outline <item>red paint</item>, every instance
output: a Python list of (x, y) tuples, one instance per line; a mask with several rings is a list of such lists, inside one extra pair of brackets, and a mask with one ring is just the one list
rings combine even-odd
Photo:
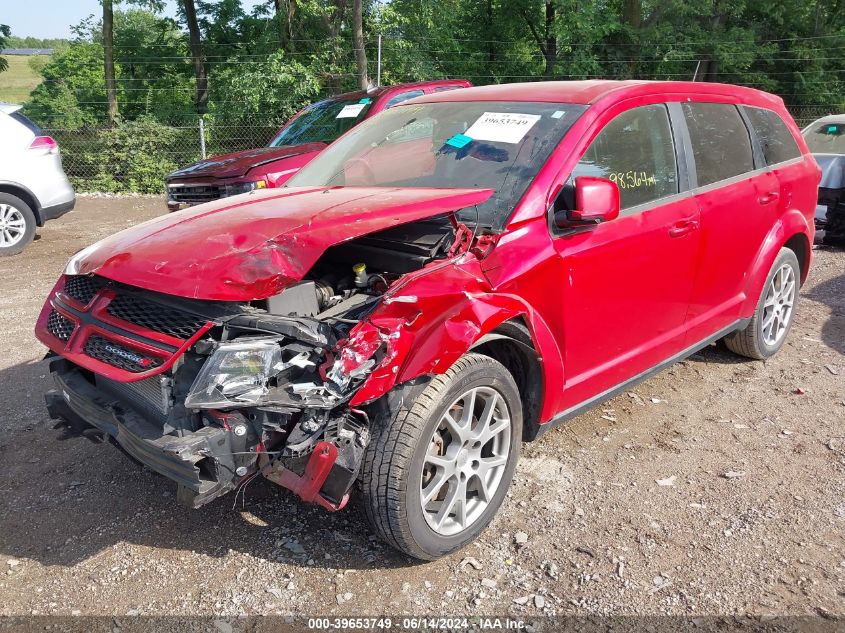
[[(508, 319), (521, 318), (528, 326), (541, 362), (544, 392), (539, 421), (545, 422), (656, 365), (719, 331), (723, 326), (751, 316), (765, 278), (779, 249), (796, 236), (809, 247), (813, 237), (813, 215), (820, 172), (780, 98), (750, 89), (709, 83), (599, 81), (491, 86), (425, 96), (418, 101), (540, 101), (591, 104), (557, 147), (513, 211), (504, 231), (469, 245), (470, 236), (463, 230), (450, 257), (409, 274), (392, 284), (375, 310), (353, 330), (343, 348), (334, 352), (348, 371), (360, 359), (383, 345), (384, 357), (349, 403), (353, 408), (380, 397), (397, 384), (427, 374), (443, 373), (481, 338)], [(224, 201), (146, 223), (104, 240), (81, 261), (82, 270), (160, 292), (195, 298), (239, 301), (267, 297), (303, 276), (328, 246), (396, 224), (418, 220), (476, 204), (492, 194), (488, 191), (351, 187), (260, 192), (232, 204)], [(766, 107), (781, 115), (794, 135), (803, 157), (771, 169), (761, 169), (728, 184), (692, 191), (657, 202), (642, 213), (621, 216), (562, 237), (550, 233), (548, 208), (593, 139), (616, 115), (639, 106), (689, 99)], [(37, 333), (43, 341), (43, 312)], [(811, 262), (808, 248), (804, 272)]]
[[(722, 326), (753, 313), (763, 282), (779, 249), (795, 235), (812, 245), (815, 192), (820, 172), (779, 97), (750, 89), (726, 85), (673, 82), (550, 82), (518, 86), (490, 86), (420, 98), (414, 102), (455, 101), (542, 101), (592, 104), (561, 142), (518, 205), (492, 251), (480, 261), (470, 254), (449, 265), (408, 275), (399, 293), (418, 296), (417, 315), (410, 304), (385, 304), (369, 318), (373, 324), (403, 308), (407, 314), (389, 361), (376, 369), (351, 402), (353, 407), (380, 397), (394, 385), (427, 373), (441, 373), (477, 340), (503, 321), (520, 315), (528, 324), (541, 360), (545, 394), (540, 418), (541, 423), (627, 380), (718, 331)], [(772, 109), (785, 119), (803, 154), (803, 159), (750, 178), (751, 187), (719, 186), (723, 201), (731, 201), (731, 208), (719, 204), (719, 196), (690, 195), (636, 215), (622, 217), (567, 238), (551, 238), (547, 225), (547, 209), (592, 140), (613, 117), (636, 106), (688, 99), (750, 105)], [(748, 214), (737, 230), (726, 214), (757, 205), (760, 192), (774, 179), (792, 195), (781, 194), (767, 216)], [(733, 273), (720, 284), (706, 268), (714, 265), (717, 251), (721, 259), (717, 268)], [(704, 301), (709, 301), (706, 317), (699, 316)], [(701, 247), (706, 236), (714, 249)], [(732, 247), (718, 248), (721, 237)], [(707, 197), (719, 210), (708, 210)]]
[(609, 221), (618, 218), (620, 207), (620, 197), (619, 188), (613, 182), (603, 178), (587, 177), (582, 176), (575, 179), (575, 207), (570, 213), (570, 217), (574, 220), (582, 222), (589, 221)]
[[(62, 292), (67, 277), (62, 276), (54, 287), (37, 320), (35, 331), (37, 338), (53, 352), (84, 368), (114, 380), (132, 382), (158, 375), (171, 367), (177, 359), (212, 327), (213, 323), (207, 323), (188, 339), (184, 340), (150, 330), (144, 329), (133, 323), (112, 317), (107, 311), (108, 304), (115, 298), (115, 293), (108, 289), (101, 289), (87, 305), (83, 306)], [(134, 352), (159, 359), (161, 364), (148, 370), (135, 373), (121, 369), (91, 357), (83, 351), (88, 340), (93, 334)], [(47, 326), (49, 315), (54, 310), (72, 322), (75, 327), (68, 341), (62, 341), (51, 334)], [(160, 343), (161, 346), (147, 344), (120, 332), (120, 330), (133, 334), (137, 334)], [(72, 311), (62, 307), (63, 302), (92, 320), (86, 324)]]
[(246, 175), (257, 176), (260, 167), (262, 173), (268, 173), (266, 167), (273, 162), (277, 164), (284, 159), (295, 157), (304, 154), (316, 154), (326, 147), (326, 143), (312, 143), (303, 145), (280, 147), (264, 147), (225, 154), (212, 157), (171, 173), (167, 182), (172, 184), (185, 182), (189, 179), (211, 178), (220, 179), (237, 179)]
[(94, 273), (113, 280), (178, 296), (209, 300), (246, 301), (270, 297), (302, 278), (329, 246), (392, 226), (439, 215), (483, 202), (493, 194), (492, 190), (460, 189), (337, 188), (327, 189), (296, 188), (255, 192), (234, 202), (225, 199), (154, 219), (102, 240), (79, 261), (79, 274)]

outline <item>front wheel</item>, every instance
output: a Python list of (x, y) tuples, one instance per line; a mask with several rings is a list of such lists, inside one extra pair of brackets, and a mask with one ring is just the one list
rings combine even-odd
[(746, 327), (725, 337), (724, 342), (730, 350), (740, 355), (755, 359), (766, 359), (772, 356), (782, 347), (793, 321), (800, 283), (800, 267), (795, 253), (790, 249), (782, 248), (770, 270), (753, 317)]
[(405, 554), (422, 560), (433, 560), (459, 549), (475, 539), (489, 524), (504, 500), (516, 466), (522, 433), (522, 406), (514, 379), (505, 367), (495, 360), (479, 354), (469, 353), (462, 357), (444, 374), (434, 378), (415, 400), (400, 407), (390, 419), (375, 420), (360, 479), (362, 507), (371, 527), (387, 542)]
[(34, 239), (36, 227), (36, 218), (30, 207), (21, 199), (10, 194), (0, 193), (0, 256), (17, 255)]

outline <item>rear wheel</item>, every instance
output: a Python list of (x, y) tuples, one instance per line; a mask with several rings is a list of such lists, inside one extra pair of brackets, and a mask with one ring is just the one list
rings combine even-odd
[(727, 347), (733, 352), (753, 359), (765, 359), (774, 355), (783, 345), (793, 320), (800, 282), (800, 267), (795, 253), (790, 249), (782, 248), (769, 273), (753, 317), (746, 327), (727, 336), (724, 340)]
[(36, 219), (30, 207), (20, 199), (10, 194), (0, 193), (0, 256), (14, 255), (20, 253), (33, 240), (36, 227)]
[(491, 521), (504, 500), (516, 466), (522, 431), (522, 408), (516, 384), (506, 368), (491, 358), (471, 352), (458, 360), (445, 374), (435, 377), (415, 401), (401, 407), (390, 420), (376, 420), (360, 478), (363, 510), (374, 531), (395, 548), (415, 558), (432, 560), (461, 548), (477, 537)]

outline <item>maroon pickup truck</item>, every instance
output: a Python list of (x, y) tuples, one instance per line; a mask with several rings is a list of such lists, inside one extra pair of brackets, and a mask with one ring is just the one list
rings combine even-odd
[(366, 91), (356, 91), (335, 96), (308, 106), (291, 119), (276, 135), (268, 146), (211, 157), (173, 172), (167, 178), (167, 206), (171, 212), (198, 204), (258, 189), (279, 187), (316, 156), (330, 143), (360, 122), (409, 99), (428, 94), (472, 86), (467, 80), (437, 80), (379, 87)]

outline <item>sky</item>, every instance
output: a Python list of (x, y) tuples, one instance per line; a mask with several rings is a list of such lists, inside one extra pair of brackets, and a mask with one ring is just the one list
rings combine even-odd
[[(91, 14), (100, 15), (102, 10), (99, 0), (0, 0), (0, 23), (7, 24), (11, 27), (12, 35), (24, 37), (29, 36), (44, 38), (71, 38), (70, 26), (75, 25)], [(175, 16), (176, 0), (168, 0), (165, 14)], [(243, 5), (247, 11), (264, 0), (243, 0)]]

